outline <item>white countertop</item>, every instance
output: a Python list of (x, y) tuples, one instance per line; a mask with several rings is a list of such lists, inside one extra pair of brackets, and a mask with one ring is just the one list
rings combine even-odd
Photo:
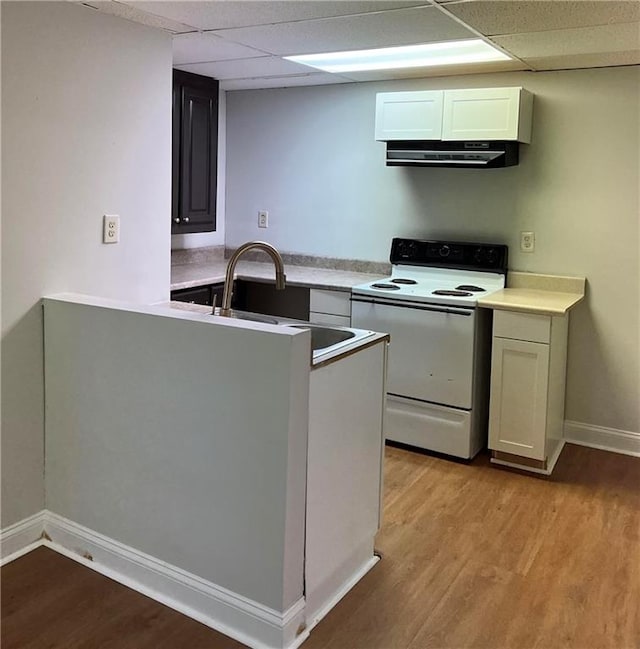
[(578, 303), (584, 299), (586, 278), (547, 275), (512, 271), (507, 276), (507, 287), (488, 296), (478, 299), (478, 305), (487, 308), (555, 316), (565, 314)]
[[(285, 264), (286, 283), (290, 285), (313, 288), (348, 291), (355, 285), (378, 279), (383, 275), (331, 269), (310, 267)], [(203, 285), (224, 282), (227, 260), (187, 264), (173, 266), (171, 270), (171, 290), (184, 289)], [(275, 272), (272, 264), (252, 261), (240, 261), (236, 267), (235, 278), (240, 279), (257, 281), (274, 282)]]

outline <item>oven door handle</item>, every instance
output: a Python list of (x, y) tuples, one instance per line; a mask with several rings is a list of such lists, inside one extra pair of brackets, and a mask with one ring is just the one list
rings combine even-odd
[(443, 313), (466, 316), (472, 316), (472, 310), (467, 311), (457, 310), (449, 308), (442, 308), (423, 305), (416, 305), (404, 303), (401, 304), (397, 303), (385, 302), (372, 299), (364, 299), (352, 296), (350, 299), (351, 302), (356, 302), (370, 304), (377, 304), (383, 306), (388, 306), (398, 308), (405, 308), (424, 311)]

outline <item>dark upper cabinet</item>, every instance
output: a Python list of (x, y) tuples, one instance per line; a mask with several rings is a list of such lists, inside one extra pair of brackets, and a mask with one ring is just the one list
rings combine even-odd
[(218, 81), (211, 78), (175, 70), (173, 74), (172, 193), (172, 234), (216, 231), (216, 201), (218, 114)]

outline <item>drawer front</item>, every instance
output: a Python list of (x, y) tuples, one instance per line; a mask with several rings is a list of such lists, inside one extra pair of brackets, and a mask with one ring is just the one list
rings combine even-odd
[(550, 343), (551, 320), (551, 316), (532, 314), (519, 313), (510, 311), (494, 310), (493, 335), (497, 337), (543, 343)]
[(323, 313), (314, 312), (312, 311), (309, 316), (309, 321), (313, 323), (326, 325), (350, 327), (351, 322), (350, 317)]
[(323, 313), (350, 317), (351, 310), (350, 303), (350, 292), (318, 289), (310, 289), (310, 312)]

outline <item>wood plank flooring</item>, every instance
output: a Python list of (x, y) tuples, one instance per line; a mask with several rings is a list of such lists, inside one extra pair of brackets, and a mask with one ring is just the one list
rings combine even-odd
[[(312, 632), (303, 649), (640, 649), (640, 459), (567, 444), (552, 478), (545, 478), (491, 466), (486, 454), (467, 464), (387, 447), (385, 470), (385, 520), (376, 544), (384, 557)], [(242, 645), (43, 547), (2, 568), (2, 649), (240, 649)]]

